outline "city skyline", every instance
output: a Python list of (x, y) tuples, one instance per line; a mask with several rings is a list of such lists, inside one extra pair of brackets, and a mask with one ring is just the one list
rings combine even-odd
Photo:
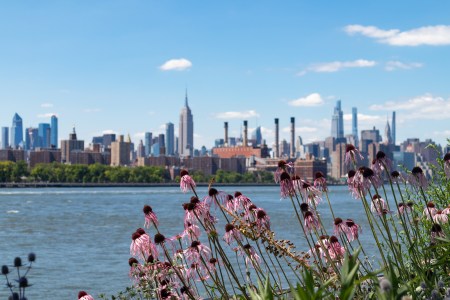
[(450, 66), (450, 20), (447, 13), (450, 4), (440, 0), (432, 4), (379, 1), (375, 4), (361, 4), (354, 2), (324, 4), (288, 1), (282, 5), (266, 2), (256, 4), (233, 1), (225, 3), (206, 3), (199, 10), (181, 1), (170, 3), (146, 2), (126, 3), (58, 3), (44, 1), (34, 5), (15, 3), (4, 4), (0, 13), (0, 28), (8, 28), (0, 54), (2, 65), (0, 72), (0, 98), (3, 104), (0, 114), (0, 126), (12, 128), (11, 117), (17, 112), (23, 119), (23, 128), (36, 127), (41, 123), (49, 123), (52, 114), (58, 117), (59, 141), (67, 136), (75, 124), (79, 138), (89, 142), (91, 138), (109, 132), (131, 136), (136, 145), (150, 131), (156, 136), (165, 132), (165, 123), (175, 123), (174, 132), (179, 132), (178, 118), (186, 86), (189, 92), (189, 104), (194, 116), (194, 147), (213, 147), (215, 139), (223, 137), (223, 122), (229, 122), (229, 137), (240, 137), (243, 120), (248, 120), (249, 135), (260, 125), (262, 137), (270, 147), (275, 141), (273, 119), (279, 118), (280, 139), (289, 141), (291, 116), (296, 119), (295, 133), (306, 143), (329, 137), (333, 108), (337, 100), (341, 100), (345, 135), (352, 133), (352, 107), (358, 108), (358, 131), (375, 128), (383, 132), (387, 121), (395, 110), (396, 143), (415, 137), (422, 140), (430, 138), (443, 145), (449, 136), (450, 90), (446, 82), (447, 70)]

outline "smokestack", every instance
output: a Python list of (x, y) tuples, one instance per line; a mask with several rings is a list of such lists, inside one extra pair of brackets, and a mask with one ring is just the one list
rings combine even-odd
[(295, 157), (295, 147), (294, 143), (295, 139), (295, 118), (293, 117), (291, 117), (291, 135), (290, 152), (290, 156), (291, 158)]
[(279, 156), (279, 119), (277, 118), (275, 118), (275, 150), (274, 154), (275, 158), (278, 158)]
[(227, 146), (228, 146), (228, 122), (224, 122), (225, 135), (224, 138), (224, 145)]
[(248, 124), (247, 120), (244, 120), (244, 135), (243, 146), (246, 147), (248, 146)]

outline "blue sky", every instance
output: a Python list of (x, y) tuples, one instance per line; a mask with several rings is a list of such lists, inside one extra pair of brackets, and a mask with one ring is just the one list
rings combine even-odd
[(161, 133), (166, 122), (173, 122), (177, 133), (180, 112), (187, 87), (194, 119), (195, 147), (212, 146), (215, 138), (223, 138), (223, 121), (229, 121), (230, 136), (239, 136), (242, 120), (249, 120), (250, 131), (259, 125), (263, 127), (263, 137), (271, 145), (274, 139), (274, 118), (280, 118), (281, 138), (288, 139), (290, 117), (296, 117), (296, 135), (302, 136), (304, 142), (321, 140), (330, 135), (331, 117), (336, 100), (341, 99), (346, 121), (345, 134), (351, 134), (350, 116), (352, 107), (357, 106), (359, 115), (359, 130), (376, 127), (382, 131), (393, 110), (397, 111), (397, 143), (409, 137), (431, 138), (443, 145), (450, 134), (450, 88), (449, 81), (450, 57), (450, 3), (445, 1), (378, 1), (364, 4), (360, 1), (61, 1), (12, 1), (0, 3), (0, 126), (10, 126), (15, 112), (22, 116), (26, 128), (50, 121), (50, 114), (59, 116), (59, 139), (66, 139), (74, 124), (80, 137), (90, 143), (92, 136), (108, 132), (130, 135), (136, 144), (145, 132)]

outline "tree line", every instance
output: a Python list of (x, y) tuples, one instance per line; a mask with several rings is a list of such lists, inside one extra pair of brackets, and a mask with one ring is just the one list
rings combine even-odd
[[(82, 165), (68, 165), (56, 162), (45, 164), (39, 164), (30, 170), (24, 161), (15, 162), (9, 161), (4, 161), (0, 163), (0, 182), (38, 182), (61, 183), (162, 183), (179, 182), (179, 175), (172, 181), (169, 170), (161, 166), (115, 167), (100, 164)], [(192, 171), (191, 175), (196, 182), (210, 182), (214, 176), (215, 183), (273, 183), (273, 176), (271, 172), (262, 171), (254, 172), (248, 172), (243, 174), (221, 170), (218, 170), (215, 175), (207, 176), (200, 171)]]

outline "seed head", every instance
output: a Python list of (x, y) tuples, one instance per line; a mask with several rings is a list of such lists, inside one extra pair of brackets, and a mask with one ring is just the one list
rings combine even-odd
[(214, 264), (218, 262), (216, 258), (212, 258), (208, 261), (212, 264)]
[(382, 151), (378, 151), (376, 155), (376, 159), (382, 159), (386, 157), (386, 154)]
[(198, 241), (194, 241), (191, 243), (191, 247), (193, 248), (197, 248), (200, 244), (200, 242)]
[(280, 160), (278, 163), (278, 167), (280, 168), (284, 168), (287, 163), (285, 160)]
[(180, 177), (182, 177), (186, 175), (189, 175), (189, 172), (187, 170), (183, 169), (180, 171)]
[(210, 197), (211, 197), (218, 194), (218, 193), (217, 189), (213, 188), (210, 188), (208, 194)]
[(282, 172), (284, 173), (281, 173), (280, 177), (280, 181), (286, 180), (290, 180), (291, 179), (290, 175), (286, 172)]
[(393, 171), (392, 170), (391, 175), (393, 178), (398, 178), (400, 175), (401, 174), (397, 171)]
[(84, 291), (79, 291), (78, 295), (78, 299), (79, 299), (87, 295), (89, 295)]
[(128, 262), (130, 267), (133, 267), (134, 265), (138, 265), (139, 263), (137, 259), (132, 257), (131, 259), (130, 257)]
[(306, 203), (301, 203), (300, 206), (301, 211), (305, 212), (309, 210), (309, 205)]
[(28, 283), (28, 281), (26, 277), (20, 277), (18, 281), (20, 289), (21, 288), (25, 288), (29, 286)]
[(28, 254), (28, 261), (30, 262), (34, 262), (36, 260), (36, 256), (35, 253), (32, 252)]
[(3, 265), (1, 269), (2, 270), (2, 274), (5, 275), (7, 275), (9, 273), (9, 269), (7, 265)]
[(190, 203), (195, 203), (195, 204), (200, 202), (199, 198), (195, 196), (192, 196), (190, 199)]
[(414, 167), (412, 170), (412, 174), (415, 175), (423, 174), (423, 170), (419, 167)]
[(266, 211), (260, 210), (257, 212), (257, 218), (259, 219), (263, 219), (267, 214), (264, 212)]
[(156, 233), (154, 237), (154, 240), (155, 244), (162, 244), (165, 240), (165, 239), (164, 235), (160, 234), (161, 233)]
[(14, 260), (14, 267), (21, 267), (22, 265), (22, 261), (20, 257), (16, 257)]
[(146, 234), (145, 230), (143, 228), (139, 228), (135, 231), (141, 235)]
[(143, 210), (144, 214), (146, 215), (152, 212), (152, 208), (148, 205), (144, 205)]
[(444, 161), (446, 162), (450, 161), (450, 152), (447, 152), (444, 156)]
[(346, 147), (346, 152), (354, 151), (356, 148), (355, 149), (354, 145), (350, 144), (347, 144)]
[(236, 191), (234, 195), (235, 199), (236, 198), (242, 195), (242, 193), (238, 191)]
[(322, 178), (324, 178), (324, 174), (320, 171), (319, 171), (315, 173), (315, 179)]
[(432, 202), (428, 202), (427, 205), (428, 208), (435, 208), (435, 204)]
[(132, 235), (132, 239), (133, 241), (137, 239), (142, 235), (137, 232), (134, 232)]
[(153, 255), (149, 255), (147, 258), (146, 262), (149, 263), (154, 263), (155, 259), (154, 259)]
[(338, 217), (339, 218), (335, 218), (334, 223), (336, 225), (338, 225), (342, 223), (344, 221), (342, 219)]
[(374, 176), (374, 173), (372, 169), (365, 167), (363, 172), (363, 176), (364, 178), (368, 178)]
[(225, 227), (225, 231), (228, 232), (234, 229), (236, 227), (234, 225), (230, 224), (226, 224)]
[(348, 178), (353, 178), (355, 176), (356, 172), (355, 170), (349, 170), (348, 173)]

